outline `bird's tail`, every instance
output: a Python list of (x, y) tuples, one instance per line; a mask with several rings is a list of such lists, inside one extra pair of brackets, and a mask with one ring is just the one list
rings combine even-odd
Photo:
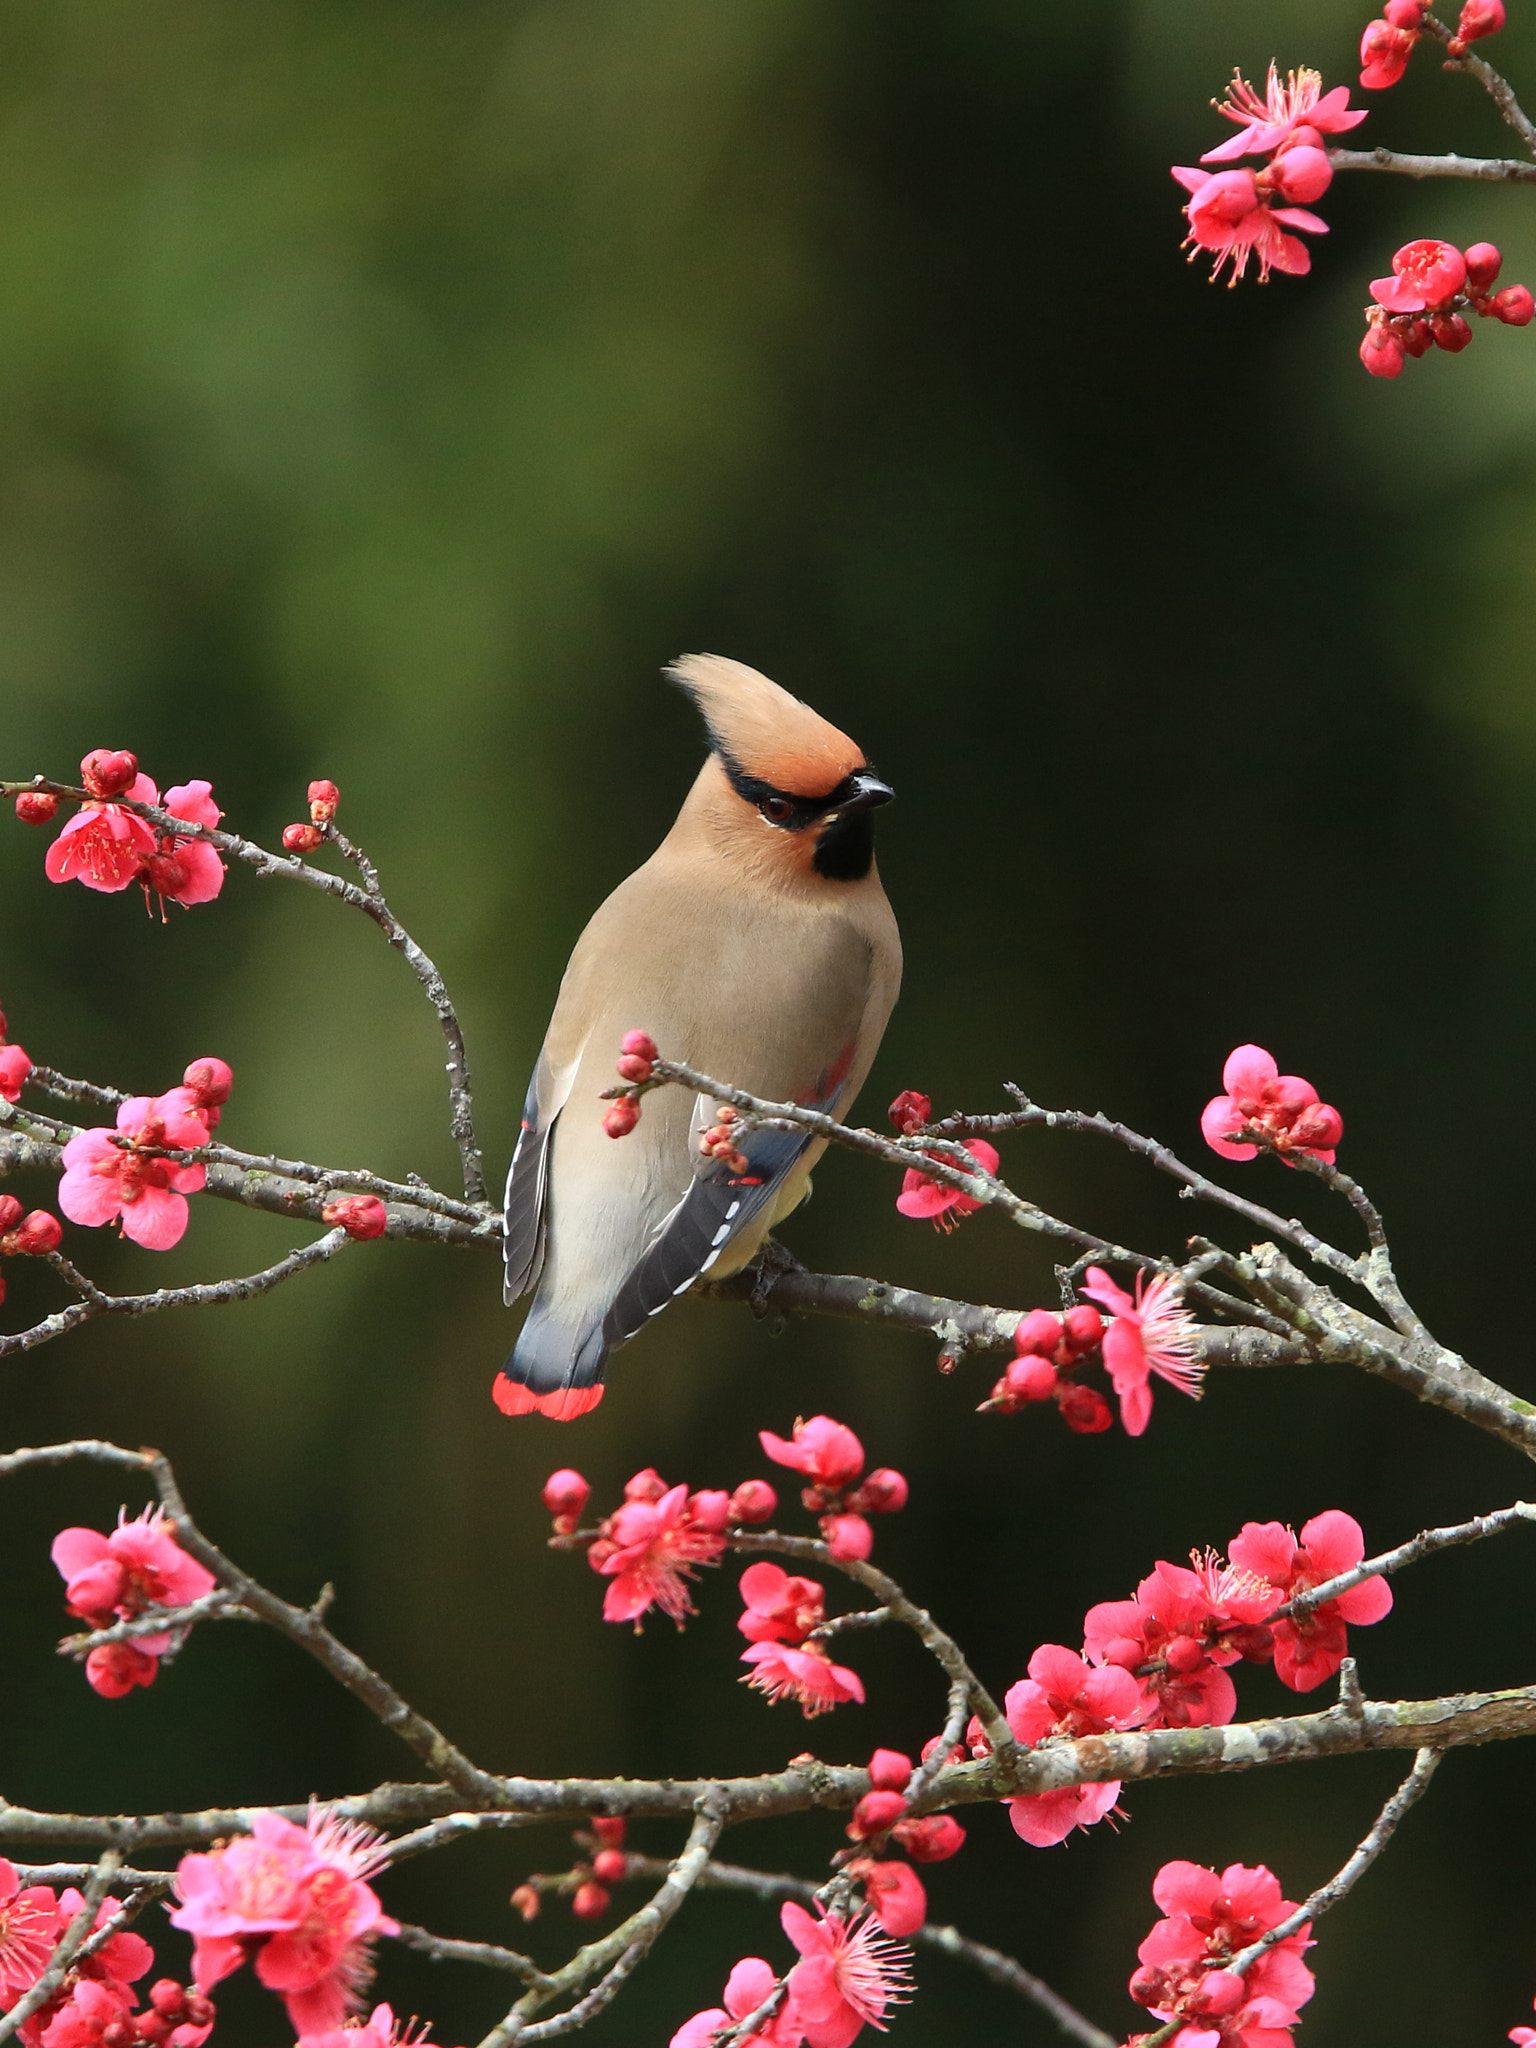
[(569, 1421), (595, 1408), (604, 1396), (603, 1376), (607, 1351), (601, 1324), (573, 1326), (556, 1320), (536, 1298), (508, 1362), (493, 1384), (493, 1398), (502, 1412), (511, 1415), (538, 1413), (557, 1421)]

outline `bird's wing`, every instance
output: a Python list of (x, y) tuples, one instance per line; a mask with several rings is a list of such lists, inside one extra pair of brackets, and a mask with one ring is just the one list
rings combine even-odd
[(576, 1061), (555, 1069), (542, 1053), (526, 1095), (521, 1128), (507, 1179), (503, 1215), (504, 1301), (511, 1304), (535, 1285), (544, 1262), (550, 1137), (575, 1079)]
[[(738, 1145), (748, 1162), (745, 1172), (738, 1174), (716, 1159), (698, 1173), (683, 1199), (664, 1219), (652, 1243), (624, 1280), (601, 1326), (605, 1350), (619, 1347), (713, 1267), (732, 1240), (776, 1200), (785, 1181), (816, 1137), (802, 1129), (757, 1128), (744, 1136)], [(805, 1106), (829, 1111), (843, 1089), (848, 1069), (845, 1055), (825, 1093)], [(692, 1122), (692, 1133), (713, 1121), (713, 1101), (700, 1096)]]

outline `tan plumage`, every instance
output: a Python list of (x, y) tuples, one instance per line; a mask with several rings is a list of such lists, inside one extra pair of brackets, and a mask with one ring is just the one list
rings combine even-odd
[(507, 1300), (537, 1286), (534, 1303), (495, 1395), (507, 1412), (541, 1411), (562, 1420), (597, 1403), (605, 1357), (706, 1270), (720, 1276), (749, 1261), (769, 1231), (801, 1201), (825, 1142), (786, 1132), (756, 1131), (743, 1144), (751, 1165), (743, 1177), (698, 1152), (697, 1132), (714, 1120), (713, 1103), (671, 1087), (648, 1095), (636, 1130), (616, 1141), (602, 1130), (600, 1092), (612, 1085), (621, 1036), (632, 1027), (647, 1030), (665, 1053), (760, 1095), (806, 1102), (845, 1116), (871, 1065), (899, 987), (901, 960), (896, 924), (873, 863), (870, 811), (890, 795), (851, 740), (757, 671), (715, 655), (683, 656), (669, 672), (699, 702), (714, 746), (662, 846), (596, 911), (570, 959), (532, 1084), (506, 1199)]

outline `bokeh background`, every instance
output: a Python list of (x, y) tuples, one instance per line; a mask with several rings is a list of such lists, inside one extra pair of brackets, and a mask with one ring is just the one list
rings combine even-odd
[[(855, 732), (901, 793), (881, 822), (881, 861), (908, 945), (907, 985), (865, 1104), (920, 1085), (943, 1107), (998, 1105), (1008, 1078), (1047, 1101), (1111, 1109), (1189, 1149), (1227, 1049), (1257, 1039), (1344, 1109), (1347, 1159), (1385, 1206), (1407, 1284), (1446, 1339), (1534, 1398), (1529, 1338), (1536, 749), (1536, 334), (1497, 328), (1383, 386), (1355, 364), (1365, 283), (1411, 235), (1496, 239), (1510, 279), (1536, 279), (1536, 203), (1526, 191), (1341, 177), (1310, 279), (1215, 291), (1179, 258), (1179, 195), (1166, 174), (1226, 132), (1207, 107), (1231, 68), (1309, 62), (1346, 81), (1366, 9), (1332, 0), (647, 0), (0, 5), (0, 720), (5, 774), (66, 773), (88, 747), (132, 746), (161, 784), (206, 775), (236, 826), (272, 843), (320, 773), (457, 993), (470, 1035), (483, 1137), (499, 1168), (565, 955), (588, 912), (661, 836), (696, 768), (700, 734), (658, 667), (700, 646), (756, 662)], [(938, 1376), (930, 1344), (683, 1303), (620, 1360), (604, 1408), (572, 1429), (498, 1418), (487, 1388), (512, 1333), (489, 1256), (372, 1246), (254, 1306), (101, 1328), (8, 1365), (0, 1389), (8, 1444), (90, 1433), (166, 1447), (209, 1531), (290, 1596), (337, 1583), (336, 1624), (485, 1765), (528, 1772), (745, 1770), (920, 1742), (939, 1722), (937, 1679), (898, 1641), (858, 1643), (872, 1704), (811, 1728), (736, 1686), (731, 1575), (711, 1578), (688, 1633), (605, 1629), (595, 1580), (546, 1548), (536, 1489), (554, 1463), (579, 1462), (606, 1502), (639, 1465), (710, 1486), (764, 1470), (754, 1430), (827, 1409), (914, 1482), (878, 1553), (966, 1641), (997, 1688), (1151, 1566), (1260, 1520), (1349, 1507), (1374, 1546), (1520, 1496), (1513, 1454), (1359, 1376), (1222, 1375), (1198, 1409), (1165, 1392), (1142, 1442), (974, 1414), (991, 1372)], [(452, 1182), (437, 1037), (410, 977), (362, 918), (236, 871), (217, 906), (158, 921), (42, 876), (43, 834), (0, 831), (0, 996), (34, 1059), (153, 1091), (209, 1050), (234, 1062), (231, 1142)], [(410, 1762), (289, 1646), (254, 1629), (204, 1629), (152, 1692), (106, 1704), (49, 1651), (65, 1620), (46, 1544), (62, 1523), (111, 1517), (120, 1485), (63, 1473), (10, 1484), (0, 1536), (0, 1779), (8, 1799), (96, 1811), (284, 1800), (356, 1790)], [(1134, 1789), (1129, 1824), (1042, 1854), (978, 1810), (964, 1855), (930, 1873), (934, 1912), (1021, 1955), (1113, 2031), (1136, 2021), (1124, 1991), (1162, 1860), (1268, 1861), (1296, 1897), (1334, 1870), (1403, 1766), (1397, 1757)], [(1502, 2040), (1536, 1993), (1536, 1751), (1459, 1752), (1388, 1858), (1322, 1932), (1312, 2047)], [(1366, 1684), (1385, 1698), (1534, 1678), (1530, 1538), (1518, 1534), (1400, 1580), (1395, 1619), (1358, 1642)], [(1047, 1257), (995, 1217), (946, 1240), (895, 1216), (889, 1176), (834, 1158), (786, 1238), (807, 1261), (1020, 1306), (1053, 1298)], [(744, 1952), (788, 1955), (769, 1912), (700, 1897), (593, 2040), (660, 2044)], [(1214, 1224), (1129, 1160), (1042, 1135), (1008, 1142), (1005, 1169), (1049, 1206), (1151, 1246)], [(446, 1933), (517, 1940), (511, 1884), (570, 1855), (548, 1829), (428, 1859), (388, 1881), (391, 1908)], [(183, 1246), (159, 1258), (76, 1232), (70, 1246), (103, 1281), (136, 1286), (254, 1269), (297, 1239), (278, 1220), (199, 1203)], [(1509, 141), (1486, 102), (1422, 53), (1359, 139), (1500, 153)], [(893, 2041), (1045, 2041), (1035, 2014), (926, 1956)], [(477, 2038), (505, 2003), (506, 1984), (385, 1954), (380, 1990), (450, 2043)], [(813, 1816), (730, 1848), (814, 1875), (839, 1832)], [(287, 2039), (277, 2003), (240, 1978), (221, 1997), (230, 2048)], [(1264, 1163), (1232, 1170), (1267, 1199), (1315, 1214), (1314, 1193)], [(16, 1262), (6, 1326), (43, 1313), (48, 1277)], [(1517, 79), (1536, 77), (1536, 33), (1512, 28), (1498, 51)], [(1242, 1672), (1246, 1714), (1287, 1704), (1269, 1672)], [(559, 1907), (530, 1936), (553, 1959), (574, 1937)]]

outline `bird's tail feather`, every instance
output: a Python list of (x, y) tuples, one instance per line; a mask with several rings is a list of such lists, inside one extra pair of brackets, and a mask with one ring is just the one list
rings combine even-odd
[(543, 1311), (536, 1300), (505, 1368), (493, 1385), (493, 1398), (502, 1412), (512, 1415), (538, 1412), (555, 1421), (570, 1420), (596, 1407), (604, 1395), (603, 1375), (607, 1350), (601, 1325), (564, 1325)]

